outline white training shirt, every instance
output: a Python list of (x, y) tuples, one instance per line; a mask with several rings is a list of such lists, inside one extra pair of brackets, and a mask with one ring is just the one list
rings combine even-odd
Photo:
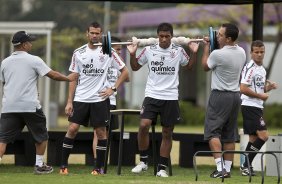
[(37, 82), (39, 76), (43, 76), (52, 70), (45, 64), (45, 63), (42, 59), (37, 56), (32, 55), (24, 51), (15, 51), (8, 57), (2, 61), (1, 66), (1, 81), (5, 83), (3, 87), (2, 109), (2, 113), (21, 112), (36, 112), (36, 109), (42, 108), (38, 99)]
[(102, 47), (98, 47), (95, 49), (90, 49), (87, 43), (81, 47), (75, 50), (72, 59), (70, 66), (69, 71), (79, 73), (79, 77), (77, 86), (75, 92), (74, 101), (90, 103), (103, 101), (104, 99), (98, 95), (99, 93), (111, 87), (107, 79), (107, 73), (108, 69), (111, 65), (118, 70), (121, 70), (125, 65), (118, 55), (114, 52), (112, 52), (112, 57), (109, 57), (109, 55), (104, 55), (102, 51)]
[[(261, 65), (257, 65), (253, 60), (250, 60), (244, 67), (241, 77), (241, 83), (248, 85), (251, 90), (257, 93), (264, 93), (265, 84), (266, 78), (266, 72), (265, 68)], [(256, 98), (250, 97), (243, 94), (241, 96), (242, 101), (242, 105), (248, 106), (252, 106), (260, 108), (263, 108), (263, 100)]]
[[(111, 65), (108, 69), (108, 72), (107, 79), (110, 84), (110, 86), (114, 86), (120, 74), (120, 71), (115, 68)], [(117, 92), (114, 92), (111, 96), (109, 96), (111, 106), (112, 105), (116, 105), (116, 98)]]
[(239, 92), (240, 90), (239, 84), (240, 82), (240, 75), (242, 71), (244, 65), (246, 61), (246, 55), (244, 49), (237, 45), (233, 46), (224, 46), (223, 48), (215, 50), (211, 53), (207, 61), (208, 66), (211, 70), (212, 72), (211, 83), (211, 89), (213, 90), (228, 91)]
[(149, 97), (162, 100), (178, 100), (179, 73), (180, 65), (184, 66), (188, 64), (190, 58), (182, 47), (173, 43), (166, 49), (162, 48), (157, 44), (145, 47), (137, 58), (138, 63), (143, 66), (148, 62), (148, 66), (149, 72), (145, 92), (145, 97)]

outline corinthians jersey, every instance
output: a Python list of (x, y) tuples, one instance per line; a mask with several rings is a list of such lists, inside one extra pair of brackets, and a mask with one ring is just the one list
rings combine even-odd
[(178, 100), (179, 72), (180, 65), (184, 66), (188, 64), (189, 60), (189, 57), (183, 48), (180, 46), (172, 43), (166, 50), (162, 48), (157, 44), (145, 47), (137, 58), (138, 63), (143, 66), (148, 62), (148, 68), (149, 72), (145, 92), (145, 97), (149, 97), (162, 100)]
[[(243, 69), (241, 79), (241, 83), (246, 84), (248, 85), (251, 90), (257, 93), (264, 93), (264, 90), (266, 78), (266, 72), (263, 66), (262, 65), (260, 66), (256, 64), (252, 59), (251, 61), (246, 64)], [(249, 106), (254, 106), (259, 108), (263, 108), (263, 100), (256, 98), (250, 97), (243, 94), (241, 96), (242, 101), (242, 105)]]
[[(116, 82), (120, 74), (120, 71), (113, 67), (115, 66), (111, 65), (108, 69), (107, 81), (108, 80), (110, 84), (110, 86), (114, 86), (114, 85)], [(111, 106), (112, 105), (116, 105), (116, 96), (117, 92), (114, 92), (113, 95), (109, 96)]]
[(79, 74), (77, 86), (75, 92), (74, 101), (85, 102), (94, 103), (92, 102), (97, 102), (106, 100), (99, 96), (99, 93), (107, 88), (111, 87), (107, 79), (107, 72), (109, 67), (112, 66), (118, 70), (121, 70), (125, 65), (123, 62), (115, 52), (112, 52), (112, 57), (103, 54), (101, 46), (95, 49), (90, 49), (87, 44), (75, 50), (73, 54), (72, 59), (70, 66), (69, 71), (74, 72)]

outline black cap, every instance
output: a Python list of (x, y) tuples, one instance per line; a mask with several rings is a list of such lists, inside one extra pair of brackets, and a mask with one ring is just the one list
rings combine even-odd
[(25, 42), (28, 42), (36, 40), (37, 39), (33, 36), (28, 35), (25, 31), (19, 31), (15, 33), (12, 40), (13, 45), (16, 46), (21, 44)]

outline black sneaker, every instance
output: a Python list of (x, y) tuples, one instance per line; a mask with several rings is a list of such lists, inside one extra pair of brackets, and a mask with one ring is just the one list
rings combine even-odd
[(254, 173), (253, 167), (250, 167), (250, 171), (247, 166), (246, 168), (243, 164), (240, 168), (240, 169), (242, 176), (249, 176), (251, 173), (251, 176), (256, 176), (255, 171)]
[(34, 174), (48, 174), (53, 172), (53, 168), (52, 167), (47, 165), (44, 163), (43, 164), (41, 167), (36, 165), (34, 168)]
[(222, 177), (226, 178), (230, 178), (231, 176), (230, 172), (226, 172), (225, 168), (223, 171), (220, 171), (216, 170), (212, 173), (211, 173), (210, 177), (213, 178), (222, 178)]
[(101, 168), (99, 169), (95, 168), (97, 169), (92, 169), (94, 170), (90, 173), (93, 175), (103, 175), (104, 174), (104, 170)]

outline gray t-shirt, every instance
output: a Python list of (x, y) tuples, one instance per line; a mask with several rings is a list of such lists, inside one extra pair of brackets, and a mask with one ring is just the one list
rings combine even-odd
[(17, 112), (34, 112), (41, 107), (40, 103), (38, 99), (37, 82), (39, 76), (43, 76), (52, 70), (44, 63), (44, 61), (40, 58), (23, 51), (15, 51), (8, 57), (2, 61), (1, 66), (1, 75), (0, 79), (4, 84), (3, 88), (2, 109), (2, 113)]
[(240, 86), (239, 88), (240, 80), (240, 75), (244, 65), (246, 61), (246, 55), (244, 49), (240, 47), (237, 45), (233, 46), (224, 46), (222, 49), (214, 50), (210, 55), (207, 62), (208, 66), (212, 71), (211, 85), (211, 89), (213, 90), (228, 91), (232, 91), (236, 92), (240, 91)]

